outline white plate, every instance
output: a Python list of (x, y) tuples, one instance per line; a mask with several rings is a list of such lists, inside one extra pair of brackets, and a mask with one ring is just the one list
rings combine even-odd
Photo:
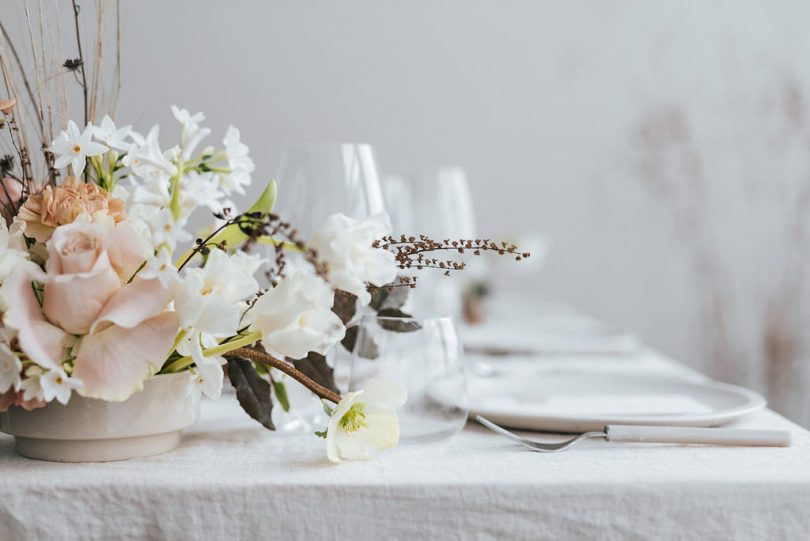
[(471, 416), (481, 415), (496, 423), (513, 428), (563, 432), (578, 432), (598, 430), (609, 424), (659, 425), (705, 427), (720, 425), (765, 407), (767, 401), (760, 395), (742, 387), (711, 381), (692, 381), (663, 376), (593, 373), (558, 370), (525, 374), (514, 374), (472, 379), (469, 383), (469, 407)]

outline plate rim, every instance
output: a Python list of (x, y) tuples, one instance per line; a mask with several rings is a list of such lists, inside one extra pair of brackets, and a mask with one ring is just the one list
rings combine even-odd
[[(468, 401), (469, 416), (480, 415), (505, 426), (535, 430), (543, 430), (543, 426), (552, 427), (548, 429), (558, 430), (565, 425), (577, 426), (571, 430), (580, 431), (584, 425), (599, 429), (608, 424), (646, 425), (655, 426), (692, 426), (696, 427), (715, 426), (723, 424), (766, 408), (767, 400), (758, 392), (741, 386), (709, 379), (702, 380), (672, 377), (655, 374), (591, 374), (595, 376), (607, 376), (643, 379), (655, 379), (673, 384), (678, 384), (728, 392), (743, 397), (745, 402), (737, 406), (706, 413), (682, 414), (653, 414), (645, 416), (620, 414), (599, 416), (576, 414), (546, 414), (494, 411), (479, 407)], [(496, 378), (474, 378), (479, 382)], [(509, 374), (513, 378), (520, 377), (520, 374)]]

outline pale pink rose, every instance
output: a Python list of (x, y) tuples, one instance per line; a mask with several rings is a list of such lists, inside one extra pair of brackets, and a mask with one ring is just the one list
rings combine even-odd
[(44, 290), (43, 310), (49, 320), (71, 334), (86, 334), (109, 301), (128, 281), (149, 255), (150, 248), (128, 223), (113, 225), (108, 222), (76, 222), (57, 228), (48, 243), (47, 278)]
[(0, 394), (0, 412), (6, 411), (11, 406), (18, 406), (28, 411), (39, 408), (44, 407), (47, 403), (39, 399), (23, 400), (23, 391), (15, 391), (12, 389), (4, 393)]
[(56, 227), (73, 223), (79, 215), (85, 214), (92, 217), (98, 214), (109, 215), (117, 223), (127, 219), (123, 200), (114, 198), (104, 189), (93, 183), (87, 183), (76, 177), (68, 177), (64, 183), (55, 187), (48, 185), (40, 193), (30, 196), (19, 211), (19, 218), (27, 222), (26, 235), (40, 242), (46, 242)]
[[(151, 251), (129, 224), (102, 220), (94, 223), (78, 222), (57, 228), (47, 245), (49, 255), (45, 273), (27, 268), (16, 269), (4, 283), (2, 291), (7, 309), (3, 316), (4, 322), (16, 331), (20, 347), (35, 363), (50, 369), (65, 361), (65, 346), (75, 339), (69, 335), (80, 335), (74, 349), (73, 376), (84, 383), (78, 392), (85, 396), (112, 401), (124, 400), (142, 387), (143, 380), (161, 368), (178, 332), (179, 322), (175, 313), (165, 311), (173, 294), (157, 279), (130, 279)], [(44, 283), (44, 302), (41, 309), (31, 286), (32, 281)]]

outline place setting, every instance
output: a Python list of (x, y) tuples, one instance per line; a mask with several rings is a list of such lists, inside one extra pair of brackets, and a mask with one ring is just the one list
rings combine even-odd
[[(771, 74), (765, 54), (786, 45), (756, 32), (762, 14), (740, 5), (733, 16), (716, 8), (615, 6), (548, 6), (519, 0), (514, 6), (406, 3), (382, 7), (352, 0), (336, 5), (287, 5), (281, 2), (182, 5), (156, 2), (14, 0), (0, 6), (0, 506), (0, 540), (53, 539), (802, 539), (810, 535), (810, 372), (805, 341), (810, 177), (804, 63), (783, 58)], [(809, 10), (796, 6), (769, 19), (793, 43), (805, 34), (787, 24)]]

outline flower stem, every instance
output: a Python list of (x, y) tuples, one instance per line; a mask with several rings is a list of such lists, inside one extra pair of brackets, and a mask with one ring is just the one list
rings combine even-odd
[[(253, 344), (261, 338), (261, 333), (257, 331), (242, 337), (226, 342), (214, 347), (206, 349), (203, 353), (205, 357), (210, 357), (227, 353), (234, 349), (241, 348), (245, 346)], [(177, 359), (166, 367), (163, 372), (168, 373), (179, 372), (194, 363), (192, 356), (185, 356)], [(185, 336), (182, 331), (178, 336), (175, 342), (175, 348)]]
[(175, 220), (179, 219), (181, 210), (180, 205), (180, 180), (183, 174), (183, 163), (177, 163), (177, 174), (171, 178), (171, 192), (170, 209)]
[(340, 402), (341, 396), (333, 391), (319, 384), (297, 369), (289, 363), (276, 358), (266, 353), (250, 348), (238, 348), (230, 351), (230, 356), (246, 358), (250, 360), (271, 366), (288, 375), (296, 380), (319, 397), (330, 401), (336, 404)]

